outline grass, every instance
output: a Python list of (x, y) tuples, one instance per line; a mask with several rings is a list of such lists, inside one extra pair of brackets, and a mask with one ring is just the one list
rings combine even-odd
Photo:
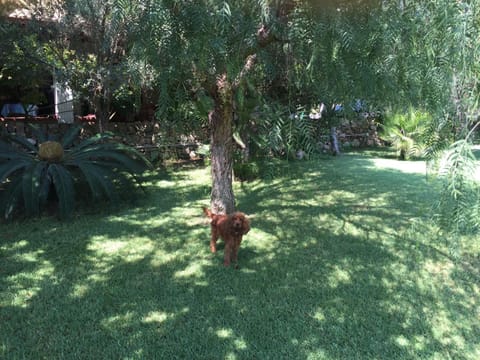
[(107, 215), (100, 212), (79, 216), (68, 224), (45, 218), (0, 226), (0, 358), (11, 359), (365, 359), (480, 359), (480, 284), (478, 239), (466, 239), (462, 244), (463, 261), (455, 262), (448, 255), (446, 244), (426, 220), (433, 193), (426, 179), (422, 162), (404, 162), (358, 154), (349, 154), (341, 157), (280, 164), (275, 180), (235, 183), (238, 207), (252, 216), (252, 230), (246, 237), (239, 254), (240, 270), (222, 268), (222, 248), (215, 256), (208, 252), (209, 230), (200, 208), (209, 203), (209, 170), (202, 168), (180, 170), (152, 176), (148, 187), (148, 197), (136, 206)]

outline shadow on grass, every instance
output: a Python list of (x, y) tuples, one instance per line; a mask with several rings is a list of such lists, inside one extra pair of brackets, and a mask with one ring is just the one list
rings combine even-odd
[(204, 175), (198, 170), (193, 173), (174, 173), (156, 183), (152, 180), (151, 199), (142, 206), (98, 219), (80, 218), (68, 224), (51, 223), (49, 228), (40, 220), (29, 223), (28, 233), (20, 223), (2, 229), (0, 261), (0, 354), (7, 358), (206, 358), (210, 359), (325, 358), (423, 358), (436, 357), (473, 358), (478, 349), (479, 325), (474, 319), (478, 303), (478, 284), (465, 282), (453, 283), (449, 263), (439, 253), (410, 241), (403, 241), (411, 219), (423, 215), (430, 193), (422, 175), (378, 168), (369, 158), (347, 156), (337, 160), (294, 163), (286, 176), (267, 183), (259, 182), (242, 185), (237, 192), (238, 207), (252, 216), (252, 231), (246, 236), (239, 255), (240, 271), (221, 267), (222, 251), (213, 256), (208, 251), (209, 229), (201, 216), (200, 205), (208, 202), (208, 182), (193, 180)]

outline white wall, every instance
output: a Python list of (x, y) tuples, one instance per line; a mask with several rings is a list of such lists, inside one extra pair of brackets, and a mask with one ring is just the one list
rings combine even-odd
[(59, 83), (54, 77), (54, 82), (53, 87), (54, 91), (55, 113), (58, 117), (60, 123), (74, 123), (73, 97), (73, 93), (71, 89), (65, 84)]

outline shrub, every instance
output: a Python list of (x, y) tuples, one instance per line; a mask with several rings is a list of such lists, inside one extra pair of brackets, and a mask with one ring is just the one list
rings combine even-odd
[(75, 193), (86, 184), (87, 196), (82, 194), (82, 198), (95, 202), (100, 199), (114, 200), (118, 198), (117, 185), (122, 184), (132, 185), (140, 182), (139, 175), (151, 166), (147, 159), (133, 148), (112, 140), (112, 135), (108, 133), (99, 134), (83, 140), (78, 139), (82, 127), (74, 126), (69, 129), (61, 142), (47, 140), (41, 132), (34, 128), (34, 133), (38, 141), (34, 143), (22, 136), (11, 134), (4, 134), (0, 140), (0, 187), (3, 191), (0, 200), (0, 210), (6, 219), (10, 218), (16, 210), (23, 210), (26, 216), (37, 216), (46, 205), (54, 199), (58, 204), (58, 213), (61, 218), (66, 218), (71, 215), (75, 207)]
[(307, 156), (312, 154), (317, 151), (315, 124), (301, 107), (296, 113), (291, 113), (289, 108), (274, 104), (276, 105), (271, 106), (265, 105), (261, 112), (262, 120), (256, 128), (256, 132), (251, 134), (254, 147), (252, 150), (252, 155), (258, 158), (270, 157), (270, 156), (291, 158), (295, 158), (298, 151), (302, 151)]
[(241, 181), (251, 181), (256, 179), (260, 177), (260, 168), (257, 162), (246, 162), (244, 163), (235, 163), (234, 166), (234, 172), (235, 178)]

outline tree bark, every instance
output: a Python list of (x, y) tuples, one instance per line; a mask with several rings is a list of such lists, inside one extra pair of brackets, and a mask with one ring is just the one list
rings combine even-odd
[(95, 109), (95, 114), (97, 129), (99, 133), (104, 133), (107, 129), (108, 120), (109, 114), (109, 107), (105, 100), (101, 98), (97, 97), (96, 97), (94, 101)]
[(332, 126), (330, 129), (330, 138), (331, 150), (333, 155), (339, 155), (341, 154), (340, 150), (335, 126)]
[(97, 128), (99, 133), (102, 133), (108, 130), (108, 123), (110, 119), (111, 103), (110, 94), (110, 90), (106, 86), (98, 85), (92, 95), (96, 119)]
[(214, 108), (209, 114), (209, 119), (211, 130), (211, 167), (212, 181), (211, 204), (212, 211), (217, 214), (229, 214), (235, 211), (235, 200), (233, 190), (233, 104), (232, 89), (224, 74), (217, 82), (217, 93), (214, 99)]
[[(251, 49), (245, 54), (245, 62), (243, 67), (235, 78), (228, 79), (226, 73), (221, 74), (216, 77), (214, 87), (212, 82), (203, 87), (209, 90), (211, 96), (214, 102), (214, 108), (209, 114), (209, 119), (211, 135), (211, 168), (212, 180), (211, 207), (213, 212), (219, 214), (229, 214), (235, 211), (235, 200), (233, 190), (233, 159), (234, 143), (233, 134), (234, 118), (233, 95), (241, 86), (249, 72), (253, 69), (257, 61), (256, 51), (260, 48), (267, 46), (271, 42), (276, 40), (271, 31), (263, 24), (257, 32), (257, 38), (258, 46)], [(282, 17), (287, 15), (282, 13)]]

